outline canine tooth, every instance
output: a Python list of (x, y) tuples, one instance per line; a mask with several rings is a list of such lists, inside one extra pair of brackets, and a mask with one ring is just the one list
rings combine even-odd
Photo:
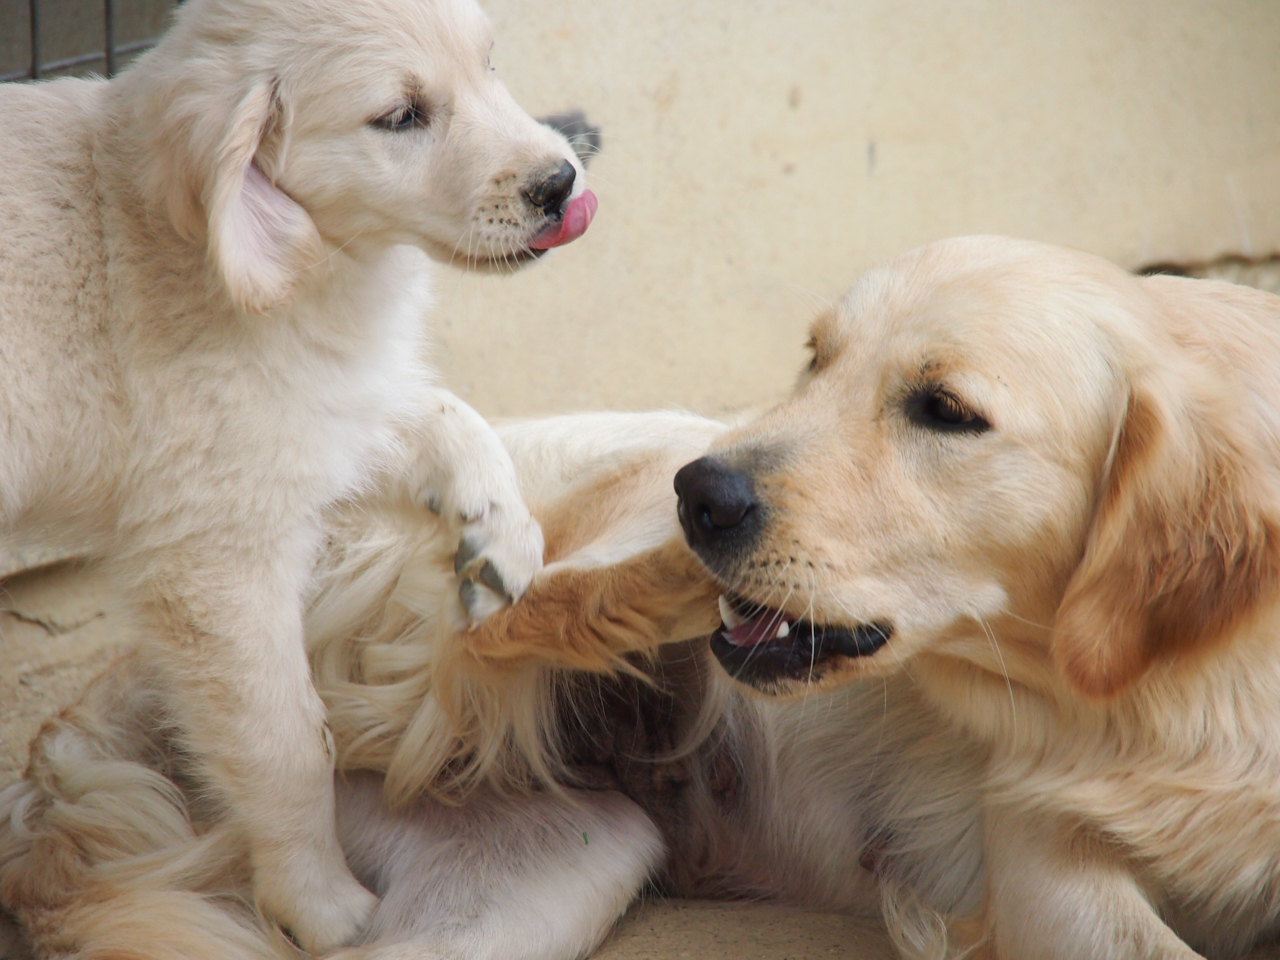
[(790, 634), (790, 624), (785, 619), (780, 622), (778, 627), (775, 639), (784, 639)]
[(736, 613), (728, 600), (724, 595), (720, 595), (718, 600), (719, 610), (724, 625), (730, 629), (734, 628), (742, 622), (742, 618)]

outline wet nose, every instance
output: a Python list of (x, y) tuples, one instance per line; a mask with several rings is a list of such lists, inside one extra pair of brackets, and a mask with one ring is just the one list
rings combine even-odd
[(759, 512), (750, 475), (742, 471), (732, 469), (711, 457), (704, 457), (681, 468), (676, 475), (674, 486), (679, 499), (678, 515), (688, 541), (692, 547), (712, 546), (723, 540), (742, 536), (755, 527)]
[(532, 183), (525, 188), (524, 195), (531, 205), (553, 215), (558, 213), (571, 192), (576, 178), (576, 170), (571, 162), (564, 160), (558, 168), (548, 176)]

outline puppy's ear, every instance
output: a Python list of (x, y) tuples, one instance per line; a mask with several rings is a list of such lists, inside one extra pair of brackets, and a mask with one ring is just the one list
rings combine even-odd
[(208, 253), (238, 308), (252, 312), (266, 310), (286, 299), (300, 271), (319, 260), (323, 250), (317, 229), (305, 210), (275, 185), (274, 178), (283, 159), (285, 116), (274, 82), (262, 77), (249, 88), (232, 111), (222, 141), (218, 146), (201, 196), (207, 222)]
[(1090, 697), (1105, 697), (1117, 693), (1141, 676), (1154, 661), (1194, 651), (1227, 636), (1275, 593), (1280, 579), (1280, 513), (1266, 482), (1271, 473), (1246, 434), (1251, 414), (1205, 382), (1190, 384), (1165, 372), (1133, 385), (1083, 557), (1058, 608), (1051, 641), (1054, 661), (1073, 688)]

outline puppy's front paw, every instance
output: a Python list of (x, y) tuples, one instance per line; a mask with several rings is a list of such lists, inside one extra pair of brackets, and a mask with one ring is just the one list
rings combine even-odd
[(342, 862), (339, 869), (325, 869), (317, 864), (314, 869), (302, 870), (294, 869), (285, 874), (278, 870), (259, 868), (254, 877), (259, 908), (287, 929), (303, 948), (314, 955), (327, 952), (352, 941), (376, 908), (379, 899), (358, 883)]
[(455, 558), (455, 569), (460, 579), (459, 596), (472, 626), (476, 626), (497, 610), (520, 599), (542, 565), (544, 544), (541, 528), (520, 501), (505, 504), (491, 503), (479, 514), (465, 515), (460, 545)]

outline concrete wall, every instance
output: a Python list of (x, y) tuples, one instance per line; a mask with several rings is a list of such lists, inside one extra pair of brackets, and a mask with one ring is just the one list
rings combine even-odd
[(1208, 261), (1232, 253), (1258, 259), (1280, 251), (1280, 3), (1271, 0), (683, 0), (487, 0), (497, 33), (494, 62), (521, 102), (538, 115), (578, 106), (604, 128), (604, 151), (591, 169), (601, 211), (587, 236), (519, 276), (498, 278), (440, 274), (439, 354), (449, 382), (487, 414), (507, 415), (586, 408), (686, 405), (710, 412), (770, 402), (791, 383), (814, 304), (838, 295), (867, 264), (940, 236), (977, 232), (1009, 233), (1073, 245), (1136, 267), (1158, 262)]
[[(710, 412), (768, 403), (784, 391), (799, 363), (806, 322), (818, 303), (838, 295), (865, 265), (939, 236), (997, 231), (1065, 243), (1100, 253), (1128, 266), (1211, 261), (1228, 254), (1261, 259), (1280, 251), (1280, 2), (1270, 0), (487, 0), (497, 33), (494, 61), (520, 100), (537, 115), (579, 106), (604, 128), (604, 151), (591, 169), (602, 210), (587, 237), (513, 278), (440, 274), (439, 359), (449, 382), (488, 415), (512, 415), (586, 408), (686, 405)], [(46, 59), (101, 48), (101, 0), (42, 0)], [(26, 0), (0, 0), (0, 72), (26, 64)], [(166, 21), (170, 0), (117, 0), (120, 43), (155, 33)]]

